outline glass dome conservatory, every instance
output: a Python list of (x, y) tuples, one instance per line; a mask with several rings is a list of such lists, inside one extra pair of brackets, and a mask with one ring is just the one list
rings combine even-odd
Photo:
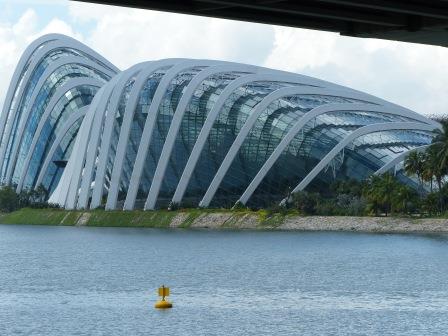
[[(32, 45), (22, 59), (11, 85), (1, 122), (2, 183), (15, 185), (18, 191), (42, 185), (53, 193), (49, 199), (71, 209), (95, 208), (104, 205), (106, 209), (146, 209), (164, 208), (173, 203), (191, 206), (212, 207), (232, 206), (237, 202), (257, 207), (279, 202), (289, 193), (310, 188), (323, 188), (334, 180), (350, 178), (364, 179), (370, 175), (393, 170), (402, 181), (411, 185), (415, 182), (401, 173), (401, 162), (410, 151), (423, 149), (431, 143), (433, 132), (439, 124), (412, 111), (356, 90), (302, 75), (242, 64), (209, 60), (169, 59), (141, 63), (121, 72), (100, 56), (78, 42), (65, 38), (53, 40), (48, 35)], [(48, 46), (59, 41), (58, 53)]]

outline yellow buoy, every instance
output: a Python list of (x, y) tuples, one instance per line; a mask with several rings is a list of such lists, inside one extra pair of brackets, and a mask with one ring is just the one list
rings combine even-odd
[(172, 308), (172, 303), (168, 301), (166, 301), (164, 297), (169, 296), (170, 292), (169, 288), (162, 285), (163, 286), (158, 289), (158, 295), (162, 297), (162, 299), (161, 300), (156, 302), (155, 304), (155, 308), (161, 309), (165, 309)]

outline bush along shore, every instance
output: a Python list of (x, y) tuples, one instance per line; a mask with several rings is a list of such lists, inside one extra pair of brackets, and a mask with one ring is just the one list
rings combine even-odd
[(442, 218), (373, 217), (339, 216), (304, 216), (295, 212), (281, 213), (271, 213), (265, 210), (254, 211), (242, 210), (229, 210), (191, 209), (170, 211), (166, 210), (146, 211), (106, 211), (102, 210), (84, 211), (72, 211), (60, 209), (40, 209), (25, 208), (9, 213), (0, 214), (0, 224), (23, 224), (46, 225), (75, 226), (110, 227), (138, 227), (161, 228), (234, 229), (263, 230), (317, 231), (342, 231), (392, 233), (448, 233), (448, 219)]

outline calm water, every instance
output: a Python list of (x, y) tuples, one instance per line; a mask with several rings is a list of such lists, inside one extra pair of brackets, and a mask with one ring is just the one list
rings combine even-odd
[[(0, 335), (154, 335), (164, 332), (168, 335), (267, 335), (275, 333), (284, 335), (448, 335), (448, 236), (384, 235), (333, 233), (170, 231), (145, 229), (73, 228), (60, 227), (0, 226)], [(171, 286), (174, 308), (169, 311), (157, 311), (152, 307), (156, 299), (155, 289), (163, 283)]]

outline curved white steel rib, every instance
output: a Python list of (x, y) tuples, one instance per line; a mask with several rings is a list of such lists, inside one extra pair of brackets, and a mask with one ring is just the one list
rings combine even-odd
[[(268, 94), (253, 109), (233, 141), (202, 199), (199, 205), (208, 206), (222, 183), (232, 164), (261, 114), (276, 97), (303, 93), (327, 95), (333, 90), (337, 96), (357, 99), (366, 103), (336, 104), (327, 104), (312, 110), (295, 122), (263, 165), (240, 198), (247, 201), (292, 140), (312, 116), (332, 112), (324, 109), (357, 110), (395, 114), (414, 119), (403, 122), (380, 123), (361, 127), (342, 140), (323, 159), (297, 186), (294, 190), (305, 188), (348, 142), (350, 137), (357, 132), (374, 132), (375, 127), (382, 127), (378, 131), (386, 130), (390, 127), (428, 131), (440, 126), (436, 122), (381, 99), (331, 83), (299, 75), (246, 65), (214, 61), (176, 59), (139, 64), (114, 78), (100, 89), (89, 107), (85, 107), (74, 113), (63, 123), (57, 137), (43, 160), (42, 169), (36, 172), (38, 185), (44, 180), (53, 155), (67, 136), (68, 131), (80, 123), (80, 118), (85, 115), (74, 144), (71, 157), (56, 189), (50, 199), (71, 208), (86, 208), (92, 190), (91, 209), (100, 205), (103, 193), (106, 170), (111, 149), (112, 133), (117, 108), (127, 83), (131, 80), (135, 80), (124, 110), (123, 121), (120, 127), (115, 156), (113, 160), (109, 186), (106, 209), (116, 209), (119, 188), (126, 156), (134, 113), (146, 78), (161, 64), (171, 64), (161, 80), (147, 112), (147, 116), (127, 192), (124, 209), (130, 209), (134, 207), (156, 124), (160, 105), (172, 80), (185, 69), (202, 66), (182, 91), (181, 96), (159, 154), (144, 209), (153, 209), (156, 205), (175, 145), (186, 109), (199, 85), (209, 76), (221, 72), (240, 72), (237, 79), (231, 81), (221, 93), (206, 117), (183, 171), (171, 201), (177, 203), (181, 201), (195, 170), (214, 124), (226, 102), (238, 88), (253, 82), (287, 82), (317, 87), (295, 87), (278, 89)], [(59, 34), (52, 34), (37, 39), (25, 51), (12, 77), (0, 118), (0, 162), (4, 162), (7, 156), (9, 164), (3, 167), (3, 177), (7, 183), (19, 178), (18, 191), (30, 182), (26, 175), (31, 168), (32, 160), (45, 124), (59, 98), (77, 81), (98, 86), (104, 85), (101, 79), (71, 80), (60, 87), (48, 98), (49, 102), (41, 116), (33, 126), (33, 134), (29, 134), (29, 121), (38, 95), (51, 69), (57, 69), (56, 64), (75, 59), (80, 61), (66, 62), (83, 64), (111, 78), (119, 70), (97, 53), (77, 41)], [(31, 88), (28, 83), (44, 58), (54, 50), (73, 50), (77, 56), (65, 54), (49, 64)], [(421, 146), (400, 154), (377, 170), (375, 174), (383, 173), (404, 159), (413, 150), (422, 150), (428, 146)], [(27, 136), (26, 145), (30, 144), (29, 152), (24, 153), (22, 136)], [(26, 92), (30, 93), (27, 107), (23, 103)], [(19, 163), (23, 169), (19, 174), (13, 170)], [(18, 138), (8, 144), (13, 133)]]
[(365, 98), (361, 93), (346, 90), (330, 89), (323, 91), (319, 88), (299, 87), (288, 87), (276, 90), (264, 98), (253, 110), (251, 114), (244, 124), (215, 175), (206, 192), (199, 204), (200, 207), (208, 207), (238, 152), (244, 141), (259, 117), (268, 106), (273, 102), (283, 97), (294, 95), (310, 95), (319, 94), (325, 96), (333, 96), (347, 98), (357, 99), (359, 100)]
[[(92, 103), (82, 124), (78, 137), (86, 139), (80, 141), (78, 153), (80, 157), (77, 157), (77, 162), (74, 166), (67, 198), (66, 202), (66, 206), (72, 208), (76, 208), (79, 194), (79, 186), (84, 180), (82, 172), (89, 146), (90, 140), (92, 136), (92, 130), (98, 134), (100, 128), (105, 117), (104, 125), (103, 142), (109, 144), (113, 129), (113, 123), (115, 119), (116, 110), (118, 106), (120, 98), (125, 88), (127, 82), (141, 69), (142, 65), (138, 64), (121, 73), (113, 82), (108, 85), (104, 86), (100, 96), (97, 92), (96, 99), (98, 95), (98, 101), (95, 105)], [(90, 147), (93, 152), (92, 156), (96, 154), (96, 149)], [(105, 168), (107, 156), (103, 159)], [(92, 167), (88, 167), (90, 177)], [(104, 110), (99, 110), (99, 107), (104, 108)], [(107, 116), (104, 115), (107, 109)], [(97, 118), (102, 115), (104, 118)], [(100, 150), (100, 155), (103, 154)], [(112, 89), (112, 96), (110, 93)], [(99, 162), (101, 165), (103, 162)], [(87, 175), (85, 178), (88, 179)]]
[[(318, 86), (323, 84), (320, 82), (315, 82), (306, 77), (284, 74), (280, 74), (274, 70), (269, 71), (268, 69), (262, 68), (258, 68), (256, 73), (239, 77), (230, 83), (222, 92), (210, 112), (207, 116), (196, 142), (189, 157), (173, 197), (172, 200), (173, 203), (180, 203), (182, 199), (201, 153), (214, 123), (226, 101), (235, 90), (242, 86), (255, 82), (265, 81), (282, 82), (287, 82), (301, 85)], [(148, 209), (146, 205), (144, 209)]]
[(411, 122), (392, 122), (390, 123), (382, 123), (365, 126), (354, 131), (347, 136), (341, 141), (321, 160), (293, 190), (292, 193), (294, 193), (304, 189), (322, 170), (325, 166), (331, 162), (338, 153), (350, 143), (357, 138), (364, 135), (380, 131), (393, 130), (415, 130), (434, 131), (435, 127), (427, 124)]
[(71, 79), (58, 88), (54, 94), (51, 98), (41, 118), (34, 134), (31, 146), (25, 159), (24, 164), (19, 182), (17, 186), (16, 192), (20, 192), (29, 167), (30, 161), (35, 149), (37, 142), (40, 137), (42, 129), (46, 122), (54, 107), (63, 96), (69, 91), (79, 86), (87, 85), (88, 86), (100, 87), (104, 84), (100, 80), (92, 78), (80, 77)]
[[(165, 66), (173, 66), (163, 76), (158, 85), (149, 109), (137, 154), (137, 158), (140, 149), (147, 151), (151, 137), (155, 122), (157, 118), (159, 106), (172, 80), (181, 72), (196, 66), (206, 66), (210, 61), (203, 62), (194, 60), (192, 61), (186, 61), (182, 60), (179, 64), (179, 60), (164, 60), (150, 65), (146, 68), (138, 75), (125, 110), (125, 115), (123, 119), (123, 123), (120, 130), (120, 134), (111, 177), (110, 187), (106, 204), (106, 209), (115, 209), (117, 200), (119, 186), (119, 182), (122, 172), (126, 147), (129, 140), (129, 135), (134, 113), (139, 95), (149, 76), (157, 70)], [(133, 171), (140, 161), (136, 159)], [(146, 153), (144, 155), (146, 159)]]
[(415, 151), (420, 152), (421, 152), (425, 151), (428, 147), (429, 149), (430, 145), (424, 145), (422, 146), (416, 147), (399, 154), (399, 155), (384, 165), (375, 172), (374, 175), (380, 175), (386, 172), (390, 169), (394, 167), (399, 163), (403, 161), (409, 154)]
[[(99, 206), (101, 202), (106, 165), (106, 161), (110, 147), (111, 134), (112, 131), (104, 133), (101, 145), (99, 161), (96, 175), (90, 208), (93, 209)], [(167, 59), (162, 61), (142, 63), (138, 65), (138, 71), (144, 72), (147, 67), (152, 71), (149, 71), (148, 75), (143, 74), (138, 76), (139, 83), (136, 84), (140, 87), (139, 91), (135, 89), (135, 82), (131, 92), (132, 97), (130, 97), (127, 105), (130, 104), (134, 106), (132, 110), (126, 105), (125, 114), (127, 110), (127, 115), (132, 112), (133, 115), (139, 96), (141, 89), (144, 87), (145, 83), (142, 79), (144, 77), (148, 78), (153, 72), (164, 67), (170, 67), (184, 60), (185, 59)], [(115, 114), (123, 88), (122, 88), (119, 95), (111, 102), (111, 108), (108, 109), (113, 113), (106, 118), (106, 127), (112, 128)], [(125, 82), (117, 84), (117, 88), (125, 85), (128, 79), (121, 79)], [(81, 205), (88, 206), (84, 199)], [(117, 155), (118, 153), (118, 145), (123, 146), (123, 144), (117, 144)], [(85, 188), (83, 188), (82, 193), (86, 192)], [(129, 137), (128, 133), (125, 146)], [(120, 131), (120, 139), (121, 137), (121, 129)]]
[(11, 105), (16, 92), (18, 86), (22, 79), (24, 74), (28, 69), (29, 61), (38, 48), (44, 44), (54, 40), (58, 37), (52, 35), (54, 34), (43, 36), (32, 42), (26, 49), (22, 55), (16, 67), (10, 82), (6, 96), (4, 102), (0, 119), (0, 139), (2, 138), (5, 124), (6, 124), (6, 120), (11, 108)]
[(35, 188), (37, 188), (41, 184), (44, 177), (46, 171), (57, 148), (61, 142), (72, 125), (85, 115), (88, 109), (88, 106), (86, 106), (73, 113), (65, 123), (49, 150), (45, 158), (44, 162), (37, 178)]
[[(294, 124), (269, 157), (267, 161), (263, 165), (239, 199), (242, 204), (245, 204), (262, 181), (284, 150), (306, 124), (317, 116), (328, 113), (342, 111), (360, 111), (379, 112), (398, 115), (406, 117), (414, 117), (405, 110), (395, 106), (391, 106), (385, 107), (359, 103), (349, 103), (345, 104), (337, 103), (333, 103), (317, 107), (308, 112)], [(422, 116), (418, 116), (419, 118), (423, 118)]]
[[(53, 50), (58, 48), (59, 44), (58, 41), (54, 41), (48, 43), (35, 53), (32, 61), (29, 65), (24, 77), (20, 80), (22, 83), (19, 88), (19, 92), (14, 91), (18, 88), (15, 87), (9, 101), (5, 101), (5, 102), (0, 124), (2, 137), (0, 151), (0, 159), (1, 165), (5, 165), (4, 156), (10, 140), (11, 142), (11, 130), (17, 110), (23, 98), (25, 89), (35, 69), (45, 56)], [(13, 83), (10, 87), (12, 89), (13, 85), (17, 86), (19, 79), (13, 77)], [(14, 96), (18, 97), (14, 107), (10, 106), (13, 102), (12, 100)]]
[[(217, 63), (216, 61), (202, 60), (187, 60), (171, 68), (163, 77), (159, 84), (155, 93), (151, 104), (149, 108), (143, 131), (142, 136), (135, 160), (133, 171), (131, 175), (130, 183), (128, 193), (136, 194), (138, 190), (138, 186), (140, 181), (144, 163), (146, 160), (147, 155), (154, 128), (158, 115), (159, 106), (165, 94), (168, 87), (173, 79), (181, 72), (196, 67), (206, 67)], [(116, 194), (113, 194), (110, 204), (108, 199), (108, 208), (115, 208), (116, 204)], [(121, 166), (119, 173), (121, 175)]]
[[(119, 72), (119, 69), (96, 52), (79, 42), (69, 37), (58, 34), (49, 34), (41, 37), (36, 40), (26, 49), (19, 62), (12, 77), (5, 101), (0, 119), (0, 138), (3, 138), (4, 128), (7, 120), (16, 110), (27, 84), (35, 69), (45, 56), (53, 50), (64, 48), (77, 50), (92, 57), (107, 66), (110, 69), (106, 72), (112, 74)], [(14, 97), (21, 97), (15, 104), (14, 108), (12, 105)], [(2, 155), (0, 155), (1, 161), (4, 161)], [(19, 92), (17, 92), (18, 85), (20, 85)], [(13, 107), (15, 110), (11, 110)], [(30, 58), (32, 58), (30, 63)]]
[[(6, 182), (7, 184), (11, 183), (12, 173), (16, 163), (18, 152), (22, 139), (23, 133), (29, 120), (29, 116), (34, 105), (36, 99), (41, 89), (50, 75), (60, 67), (69, 64), (78, 64), (95, 69), (100, 70), (104, 73), (108, 69), (100, 67), (90, 60), (76, 56), (70, 56), (66, 57), (62, 57), (47, 67), (44, 73), (40, 78), (34, 90), (27, 107), (20, 118), (23, 122), (19, 122), (18, 126), (19, 128), (15, 136), (19, 141), (15, 141), (11, 150), (6, 177)], [(6, 145), (0, 154), (0, 160), (4, 159), (6, 149)], [(9, 138), (12, 127), (9, 127), (9, 132), (5, 135)]]
[[(147, 202), (150, 209), (154, 208), (166, 170), (176, 139), (185, 111), (195, 92), (204, 80), (213, 75), (225, 72), (251, 72), (258, 68), (253, 66), (234, 64), (225, 64), (221, 65), (215, 62), (212, 66), (203, 70), (196, 75), (187, 86), (173, 116), (173, 118), (155, 171), (154, 176), (150, 189)], [(134, 206), (138, 189), (138, 183), (136, 183), (129, 190), (125, 201), (124, 208), (126, 210), (131, 210)], [(139, 171), (135, 173), (137, 174), (140, 180), (143, 166), (139, 165)]]
[[(50, 197), (49, 202), (56, 203), (66, 207), (68, 209), (72, 209), (67, 206), (67, 202), (68, 196), (73, 179), (76, 170), (75, 167), (78, 163), (79, 160), (74, 160), (72, 155), (66, 166), (58, 184), (58, 185), (53, 193)], [(81, 146), (81, 139), (85, 139), (85, 135), (90, 131), (91, 123), (89, 123), (93, 117), (95, 109), (98, 104), (105, 87), (102, 87), (97, 93), (94, 98), (89, 107), (85, 115), (78, 132), (72, 151), (74, 153), (79, 153)]]
[(112, 94), (114, 91), (116, 85), (124, 75), (125, 77), (127, 73), (126, 71), (120, 73), (114, 77), (104, 86), (104, 90), (97, 108), (96, 111), (92, 111), (95, 115), (93, 118), (93, 125), (87, 147), (85, 150), (86, 161), (84, 167), (84, 171), (81, 178), (81, 183), (80, 193), (78, 199), (78, 203), (77, 207), (83, 209), (87, 207), (88, 198), (91, 186), (91, 180), (95, 164), (95, 160), (98, 150), (100, 138), (101, 136), (102, 126), (106, 117), (105, 113)]
[[(104, 130), (102, 135), (98, 133), (97, 144), (99, 144), (99, 140), (101, 137), (101, 142), (99, 155), (94, 185), (92, 193), (92, 198), (90, 206), (91, 209), (97, 208), (101, 203), (106, 165), (110, 147), (111, 136), (112, 134), (116, 111), (122, 94), (128, 81), (143, 69), (147, 65), (151, 62), (144, 62), (136, 65), (123, 72), (123, 74), (114, 87), (109, 104), (107, 108), (108, 112), (104, 122)], [(83, 199), (87, 196), (84, 193), (88, 191), (86, 187), (82, 191), (83, 197), (81, 206), (87, 206), (86, 201)], [(89, 165), (88, 170), (93, 169), (94, 161), (89, 161)], [(93, 148), (89, 155), (94, 155), (95, 148)], [(91, 177), (91, 172), (86, 177), (88, 181)], [(106, 111), (100, 111), (101, 114)]]
[[(0, 137), (2, 137), (5, 124), (13, 102), (14, 97), (20, 97), (21, 95), (16, 92), (19, 85), (22, 83), (21, 87), (23, 92), (24, 87), (36, 66), (50, 51), (63, 47), (76, 49), (90, 55), (106, 65), (112, 70), (118, 73), (119, 69), (117, 68), (103, 57), (91, 49), (79, 42), (69, 37), (58, 34), (49, 34), (40, 37), (31, 43), (24, 52), (21, 57), (11, 79), (9, 87), (6, 95), (0, 120)], [(26, 77), (23, 76), (26, 72)]]
[(105, 91), (103, 86), (97, 93), (94, 98), (87, 113), (86, 114), (79, 130), (72, 152), (77, 153), (76, 160), (69, 160), (69, 162), (64, 170), (64, 174), (67, 170), (72, 173), (67, 175), (69, 175), (69, 180), (67, 184), (68, 189), (65, 199), (65, 205), (67, 209), (74, 209), (74, 206), (79, 186), (79, 182), (82, 173), (82, 169), (85, 159), (85, 148), (88, 141), (92, 126), (92, 122), (98, 105), (101, 99), (102, 93)]

